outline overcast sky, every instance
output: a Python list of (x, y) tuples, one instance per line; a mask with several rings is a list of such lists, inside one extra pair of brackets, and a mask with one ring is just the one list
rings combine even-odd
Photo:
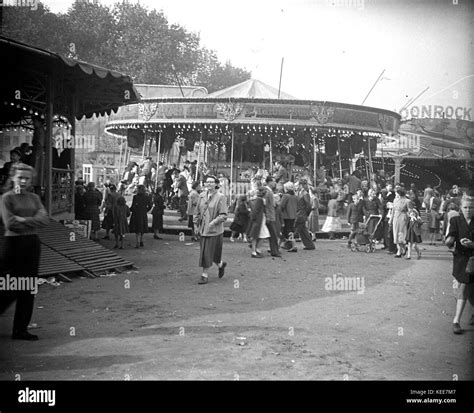
[[(384, 77), (376, 86), (364, 104), (397, 111), (409, 100), (429, 86), (429, 90), (415, 103), (459, 107), (471, 107), (474, 90), (473, 35), (473, 8), (471, 0), (249, 0), (140, 0), (141, 4), (151, 9), (162, 10), (170, 23), (177, 23), (191, 31), (200, 33), (202, 45), (216, 51), (222, 61), (230, 60), (232, 64), (250, 70), (254, 78), (278, 88), (281, 61), (284, 57), (283, 73), (281, 89), (297, 98), (332, 101), (360, 104), (384, 68)], [(54, 12), (66, 12), (73, 0), (44, 0), (45, 4)], [(103, 4), (112, 5), (115, 1), (99, 0)]]

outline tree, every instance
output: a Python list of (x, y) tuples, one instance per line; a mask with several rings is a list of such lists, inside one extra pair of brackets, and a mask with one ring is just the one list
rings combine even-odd
[(154, 10), (150, 11), (140, 4), (132, 4), (125, 1), (117, 3), (110, 8), (98, 2), (88, 1), (76, 1), (65, 14), (55, 14), (39, 2), (35, 11), (25, 7), (3, 8), (4, 20), (3, 35), (28, 44), (91, 63), (130, 74), (136, 83), (165, 84), (177, 84), (176, 75), (182, 84), (204, 86), (211, 92), (239, 83), (250, 78), (250, 73), (242, 69), (234, 67), (228, 62), (222, 65), (214, 51), (201, 47), (199, 35), (188, 31), (179, 25), (170, 25), (164, 13)]

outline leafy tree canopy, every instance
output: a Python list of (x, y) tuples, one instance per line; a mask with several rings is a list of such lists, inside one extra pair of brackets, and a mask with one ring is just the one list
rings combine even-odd
[(176, 84), (178, 78), (182, 85), (205, 86), (210, 93), (249, 79), (251, 73), (243, 69), (235, 67), (229, 62), (222, 64), (214, 51), (201, 47), (199, 35), (188, 31), (183, 27), (175, 24), (170, 24), (164, 14), (155, 10), (148, 10), (144, 5), (118, 2), (112, 7), (108, 7), (97, 1), (76, 0), (66, 13), (53, 14), (44, 4), (39, 3), (36, 11), (26, 7), (13, 7), (3, 8), (2, 35), (34, 46), (101, 66), (130, 74), (136, 83), (161, 84)]

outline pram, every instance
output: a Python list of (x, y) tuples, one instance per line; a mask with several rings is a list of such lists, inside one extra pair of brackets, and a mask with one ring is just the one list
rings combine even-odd
[(351, 251), (360, 251), (359, 246), (365, 246), (365, 251), (368, 253), (375, 251), (375, 241), (374, 237), (377, 231), (379, 225), (382, 219), (382, 215), (370, 215), (364, 223), (360, 225), (360, 226), (356, 233), (355, 241), (351, 245)]

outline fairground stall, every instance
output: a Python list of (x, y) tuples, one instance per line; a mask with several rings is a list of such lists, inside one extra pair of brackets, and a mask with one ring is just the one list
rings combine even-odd
[[(75, 134), (75, 119), (97, 115), (110, 114), (123, 104), (138, 101), (138, 97), (129, 76), (28, 45), (0, 36), (0, 60), (2, 64), (2, 77), (0, 81), (0, 117), (1, 139), (12, 142), (12, 134), (19, 130), (31, 132), (31, 156), (31, 163), (38, 175), (34, 184), (36, 192), (41, 196), (51, 220), (49, 225), (40, 231), (40, 239), (43, 245), (40, 266), (40, 275), (73, 272), (93, 273), (130, 264), (96, 243), (84, 238), (76, 238), (71, 242), (71, 231), (57, 221), (74, 219), (74, 152), (82, 137)], [(55, 165), (53, 157), (53, 125), (65, 124), (70, 130), (67, 141), (62, 143), (61, 152), (63, 161), (61, 165)]]

